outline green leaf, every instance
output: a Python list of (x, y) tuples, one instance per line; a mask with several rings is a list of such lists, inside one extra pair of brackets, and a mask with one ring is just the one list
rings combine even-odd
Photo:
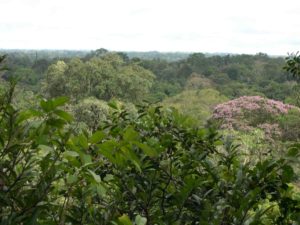
[(99, 148), (99, 152), (104, 156), (110, 161), (113, 163), (118, 163), (119, 165), (123, 163), (122, 162), (118, 162), (118, 160), (116, 160), (114, 155), (115, 149), (120, 145), (114, 140), (110, 140), (96, 146), (100, 147)]
[(61, 118), (67, 121), (68, 122), (74, 121), (73, 120), (73, 116), (66, 112), (62, 110), (55, 110), (54, 113)]
[(214, 142), (214, 145), (217, 146), (222, 146), (223, 144), (224, 143), (220, 140), (218, 140)]
[(197, 132), (200, 137), (204, 138), (205, 136), (206, 134), (207, 136), (207, 130), (205, 129), (199, 129), (198, 132)]
[(122, 145), (121, 150), (123, 154), (121, 156), (125, 159), (124, 161), (130, 160), (135, 166), (138, 171), (141, 172), (141, 163), (138, 157), (132, 149), (128, 146), (123, 146)]
[(116, 101), (110, 101), (109, 103), (108, 101), (108, 106), (114, 109), (118, 110), (119, 109)]
[(129, 141), (135, 141), (139, 140), (139, 136), (138, 132), (136, 132), (130, 125), (129, 128), (128, 126), (124, 132), (123, 136), (124, 140)]
[(64, 157), (71, 157), (75, 158), (79, 156), (79, 154), (77, 152), (73, 151), (66, 151), (63, 153)]
[(147, 221), (148, 220), (144, 217), (139, 216), (141, 215), (137, 215), (135, 218), (135, 224), (138, 225), (146, 225)]
[(106, 174), (106, 175), (103, 180), (107, 182), (108, 182), (114, 179), (114, 176), (111, 174)]
[(79, 178), (75, 175), (69, 175), (69, 177), (68, 175), (66, 180), (67, 184), (71, 184), (75, 183), (78, 179)]
[(44, 157), (48, 154), (53, 151), (53, 148), (49, 146), (43, 145), (39, 145), (39, 148), (41, 151), (39, 155), (42, 157)]
[(41, 100), (40, 105), (43, 110), (48, 113), (49, 112), (53, 110), (53, 106), (51, 101)]
[(105, 187), (100, 183), (98, 183), (96, 187), (97, 194), (101, 197), (105, 196), (107, 191)]
[(101, 179), (99, 175), (98, 175), (93, 171), (88, 169), (87, 171), (88, 171), (93, 178), (96, 183), (100, 183), (101, 181)]
[(43, 145), (39, 145), (39, 149), (43, 150), (41, 151), (49, 152), (53, 150), (53, 148), (49, 146)]
[(86, 137), (82, 134), (83, 135), (78, 136), (77, 139), (78, 142), (81, 147), (85, 149), (88, 149), (89, 145), (88, 147), (88, 141)]
[(118, 222), (122, 225), (133, 225), (131, 221), (127, 215), (123, 214), (122, 216), (118, 218)]
[(20, 123), (24, 121), (34, 117), (38, 117), (42, 115), (42, 113), (38, 111), (34, 110), (26, 110), (28, 111), (24, 111), (20, 113), (17, 119), (17, 123)]
[(136, 161), (137, 160), (132, 160), (133, 163), (138, 171), (139, 172), (141, 173), (142, 172), (140, 162)]
[(90, 143), (94, 144), (98, 143), (103, 140), (106, 136), (106, 135), (105, 133), (101, 131), (98, 131), (94, 133), (91, 137), (89, 141), (90, 141)]
[(198, 180), (192, 175), (190, 175), (184, 178), (184, 185), (181, 190), (177, 190), (180, 192), (176, 195), (176, 198), (178, 202), (178, 204), (182, 205), (187, 199), (192, 191), (197, 185), (198, 184)]
[(92, 163), (92, 159), (90, 155), (82, 153), (80, 155), (81, 160), (83, 165), (91, 164)]
[(284, 182), (291, 182), (294, 176), (294, 171), (292, 167), (288, 165), (284, 165), (282, 169), (283, 169), (282, 175)]
[(155, 149), (154, 149), (147, 145), (143, 143), (138, 142), (134, 142), (135, 145), (139, 147), (139, 148), (143, 150), (144, 153), (148, 156), (153, 157), (157, 157), (158, 155), (158, 154)]
[(171, 134), (165, 134), (161, 136), (161, 144), (165, 147), (170, 147), (174, 145), (173, 140), (173, 138)]
[(64, 121), (66, 120), (58, 119), (51, 118), (47, 120), (47, 125), (48, 125), (59, 128), (65, 127), (63, 126), (67, 123)]
[(53, 108), (57, 108), (58, 106), (62, 106), (69, 101), (69, 98), (64, 96), (60, 97), (50, 100), (52, 101), (52, 106)]
[(52, 111), (58, 107), (58, 106), (62, 106), (63, 105), (67, 102), (68, 102), (68, 98), (66, 97), (58, 97), (58, 98), (47, 100), (42, 100), (40, 103), (41, 108), (46, 112), (47, 112), (47, 113)]

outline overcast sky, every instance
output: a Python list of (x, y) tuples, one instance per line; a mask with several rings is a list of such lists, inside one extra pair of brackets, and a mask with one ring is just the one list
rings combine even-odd
[(153, 0), (9, 0), (0, 0), (0, 48), (45, 49), (90, 49), (105, 48), (110, 50), (127, 51), (148, 51), (152, 50), (165, 51), (210, 52), (245, 53), (254, 54), (260, 52), (276, 55), (286, 55), (286, 53), (300, 50), (300, 0)]

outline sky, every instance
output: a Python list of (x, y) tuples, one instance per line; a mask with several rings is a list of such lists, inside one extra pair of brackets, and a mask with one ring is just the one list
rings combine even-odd
[(261, 52), (273, 55), (283, 55), (300, 50), (300, 0), (294, 0), (150, 0), (31, 0), (0, 0), (0, 48), (9, 49), (58, 49), (87, 50), (105, 48), (109, 50), (120, 51), (203, 52), (212, 53), (240, 53), (253, 54)]

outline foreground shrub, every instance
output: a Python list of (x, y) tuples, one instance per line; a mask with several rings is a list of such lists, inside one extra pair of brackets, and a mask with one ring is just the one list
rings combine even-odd
[(217, 133), (211, 129), (196, 129), (186, 124), (187, 118), (172, 110), (165, 110), (158, 107), (140, 107), (135, 118), (129, 117), (127, 112), (118, 108), (117, 104), (109, 104), (116, 110), (98, 130), (92, 133), (83, 130), (75, 132), (67, 124), (72, 122), (72, 116), (59, 109), (68, 99), (58, 98), (46, 101), (42, 100), (38, 109), (22, 111), (16, 110), (11, 103), (14, 86), (0, 98), (0, 216), (0, 224), (107, 224), (135, 225), (154, 224), (291, 224), (296, 224), (299, 219), (300, 201), (290, 184), (296, 176), (289, 162), (298, 158), (299, 146), (295, 146), (289, 151), (288, 158), (275, 159), (271, 156), (254, 163), (243, 162), (236, 146), (230, 142), (222, 143)]

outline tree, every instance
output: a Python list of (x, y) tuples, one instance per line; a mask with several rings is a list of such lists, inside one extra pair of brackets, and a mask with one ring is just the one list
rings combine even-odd
[(221, 95), (217, 90), (209, 88), (204, 88), (202, 89), (190, 90), (186, 90), (174, 96), (164, 99), (165, 100), (161, 103), (166, 106), (175, 108), (181, 113), (195, 119), (196, 120), (192, 122), (194, 126), (201, 126), (205, 125), (207, 120), (211, 117), (213, 110), (215, 106), (228, 100), (225, 96)]
[(284, 67), (285, 70), (291, 73), (293, 77), (297, 80), (300, 78), (300, 56), (298, 52), (297, 53), (293, 53), (287, 56), (286, 59), (286, 65)]
[(51, 97), (55, 97), (69, 94), (69, 90), (65, 87), (68, 81), (66, 75), (65, 77), (65, 73), (68, 67), (66, 63), (62, 61), (57, 61), (56, 63), (49, 66), (48, 70), (47, 70), (44, 89), (47, 94)]
[(62, 95), (69, 96), (71, 100), (76, 102), (87, 97), (93, 96), (106, 101), (114, 98), (118, 98), (135, 102), (142, 100), (149, 91), (153, 83), (155, 76), (149, 71), (134, 63), (126, 63), (119, 54), (112, 53), (108, 53), (101, 57), (96, 57), (84, 62), (78, 58), (71, 59), (70, 62), (66, 63), (62, 61), (59, 61), (48, 68), (45, 83), (45, 90), (51, 98)]
[(92, 98), (87, 98), (82, 100), (77, 104), (73, 106), (72, 106), (71, 110), (74, 115), (74, 117), (78, 122), (83, 123), (87, 126), (87, 128), (93, 131), (96, 131), (100, 124), (105, 122), (106, 121), (109, 114), (110, 109), (107, 103), (107, 102), (94, 98), (90, 97)]
[(294, 90), (295, 94), (296, 102), (299, 107), (300, 103), (300, 89), (299, 85), (300, 73), (300, 56), (297, 51), (297, 53), (293, 53), (287, 56), (286, 59), (286, 64), (284, 67), (284, 68), (287, 72), (291, 73), (293, 78), (297, 81), (298, 85), (294, 86)]

